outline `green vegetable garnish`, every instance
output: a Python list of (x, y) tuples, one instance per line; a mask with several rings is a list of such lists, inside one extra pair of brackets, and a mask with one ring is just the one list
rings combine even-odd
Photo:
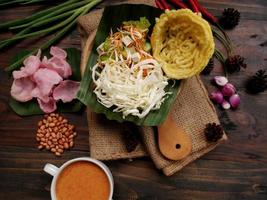
[(146, 52), (150, 52), (151, 50), (151, 44), (149, 42), (145, 42), (143, 45), (143, 47)]
[(107, 55), (103, 55), (99, 57), (101, 58), (100, 59), (101, 61), (105, 61), (109, 59), (111, 57)]
[(103, 45), (103, 49), (104, 51), (108, 51), (110, 47), (110, 39), (108, 38), (107, 37)]
[(139, 22), (138, 20), (134, 21), (134, 20), (123, 22), (124, 25), (132, 25), (137, 27), (138, 28), (143, 29), (147, 29), (149, 28), (151, 24), (150, 23), (146, 17), (140, 17), (140, 18)]

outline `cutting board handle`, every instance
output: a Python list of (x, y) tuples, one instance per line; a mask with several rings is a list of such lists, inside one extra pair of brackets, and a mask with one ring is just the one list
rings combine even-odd
[(184, 158), (190, 154), (192, 149), (192, 144), (191, 137), (187, 134), (183, 128), (177, 126), (177, 125), (173, 120), (170, 112), (165, 121), (162, 125), (158, 126), (158, 136), (159, 148), (162, 154), (167, 158), (171, 160), (180, 160)]

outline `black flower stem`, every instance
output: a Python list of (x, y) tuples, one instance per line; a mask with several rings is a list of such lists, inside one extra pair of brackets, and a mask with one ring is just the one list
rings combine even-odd
[(232, 50), (232, 46), (231, 43), (229, 43), (226, 39), (220, 32), (213, 28), (212, 31), (212, 32), (214, 36), (215, 37), (223, 44), (227, 51), (228, 56), (231, 55)]
[(232, 41), (231, 40), (224, 30), (220, 25), (219, 23), (216, 23), (216, 27), (221, 31), (228, 42), (230, 45), (232, 50)]
[(226, 60), (223, 54), (220, 50), (216, 49), (215, 50), (214, 55), (221, 63), (223, 67), (225, 76), (226, 77), (228, 78), (228, 75), (227, 70), (225, 64), (225, 60)]

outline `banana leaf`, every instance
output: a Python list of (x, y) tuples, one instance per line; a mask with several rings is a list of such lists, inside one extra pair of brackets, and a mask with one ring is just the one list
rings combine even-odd
[(150, 21), (151, 25), (151, 30), (155, 22), (155, 18), (160, 16), (162, 12), (161, 10), (150, 6), (144, 5), (140, 5), (122, 4), (124, 5), (110, 6), (105, 8), (102, 18), (99, 25), (93, 46), (92, 52), (89, 58), (84, 75), (81, 82), (80, 89), (77, 96), (80, 101), (91, 108), (94, 112), (99, 113), (103, 113), (107, 118), (111, 120), (115, 120), (119, 122), (128, 121), (132, 122), (138, 125), (149, 126), (155, 126), (163, 123), (169, 112), (171, 108), (171, 106), (175, 100), (179, 89), (180, 81), (170, 80), (169, 84), (164, 90), (171, 93), (165, 100), (160, 109), (151, 111), (146, 117), (140, 118), (130, 115), (125, 118), (122, 117), (122, 113), (115, 112), (111, 109), (104, 106), (97, 101), (97, 98), (92, 89), (93, 84), (91, 71), (91, 67), (97, 62), (98, 54), (96, 49), (106, 38), (110, 32), (110, 30), (116, 31), (119, 26), (125, 21), (134, 20), (139, 20), (140, 17), (146, 17)]
[[(27, 102), (19, 102), (12, 98), (10, 98), (9, 103), (9, 105), (15, 113), (21, 116), (28, 116), (33, 115), (44, 114), (44, 113), (40, 108), (36, 99), (31, 100)], [(67, 60), (70, 65), (72, 69), (72, 75), (69, 80), (81, 81), (80, 70), (80, 60), (81, 54), (80, 50), (73, 48), (68, 48), (64, 50), (66, 51), (68, 56)], [(57, 111), (62, 113), (64, 112), (69, 113), (76, 112), (80, 111), (83, 106), (83, 104), (78, 100), (76, 99), (68, 103), (58, 102), (57, 103)], [(22, 58), (30, 52), (25, 50), (15, 54), (17, 55), (11, 60), (11, 64)], [(50, 57), (48, 51), (42, 53), (42, 57), (44, 55)], [(18, 71), (19, 68), (14, 69)]]

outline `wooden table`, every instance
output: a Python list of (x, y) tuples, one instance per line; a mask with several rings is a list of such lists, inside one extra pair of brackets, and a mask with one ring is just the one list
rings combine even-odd
[[(229, 140), (214, 150), (186, 167), (181, 171), (170, 177), (166, 177), (154, 167), (152, 161), (148, 158), (136, 159), (132, 161), (124, 160), (107, 162), (115, 178), (115, 190), (114, 199), (180, 199), (184, 200), (199, 199), (236, 199), (267, 199), (267, 109), (266, 105), (267, 92), (255, 96), (246, 94), (244, 87), (244, 83), (247, 78), (259, 69), (266, 68), (267, 63), (267, 1), (263, 0), (250, 1), (226, 0), (218, 1), (202, 0), (203, 5), (216, 15), (219, 15), (224, 8), (233, 7), (241, 12), (241, 21), (239, 26), (233, 30), (228, 32), (236, 47), (236, 53), (246, 57), (247, 69), (230, 76), (230, 81), (237, 87), (242, 99), (239, 109), (235, 111), (226, 111), (218, 110), (219, 117), (225, 129), (229, 135)], [(38, 120), (43, 116), (21, 117), (17, 116), (8, 106), (9, 93), (11, 84), (11, 80), (3, 70), (8, 64), (11, 57), (22, 49), (37, 47), (43, 42), (39, 41), (29, 41), (21, 43), (0, 53), (0, 179), (0, 199), (25, 199), (29, 200), (36, 199), (50, 199), (49, 189), (51, 177), (44, 173), (42, 169), (45, 163), (49, 162), (59, 166), (67, 160), (77, 157), (89, 155), (87, 122), (85, 113), (64, 115), (77, 127), (78, 135), (75, 148), (65, 153), (62, 157), (58, 158), (46, 151), (39, 151), (36, 146), (35, 135)], [(1, 22), (9, 19), (13, 19), (29, 15), (43, 6), (16, 7), (8, 10), (0, 10)], [(62, 47), (75, 47), (80, 48), (80, 41), (78, 33), (74, 31), (59, 44)], [(208, 83), (213, 75), (222, 74), (221, 66), (217, 63), (212, 75), (203, 78), (209, 90), (215, 89)], [(6, 38), (10, 35), (6, 33), (0, 35), (0, 39)], [(108, 1), (104, 4), (111, 4), (115, 1)]]

